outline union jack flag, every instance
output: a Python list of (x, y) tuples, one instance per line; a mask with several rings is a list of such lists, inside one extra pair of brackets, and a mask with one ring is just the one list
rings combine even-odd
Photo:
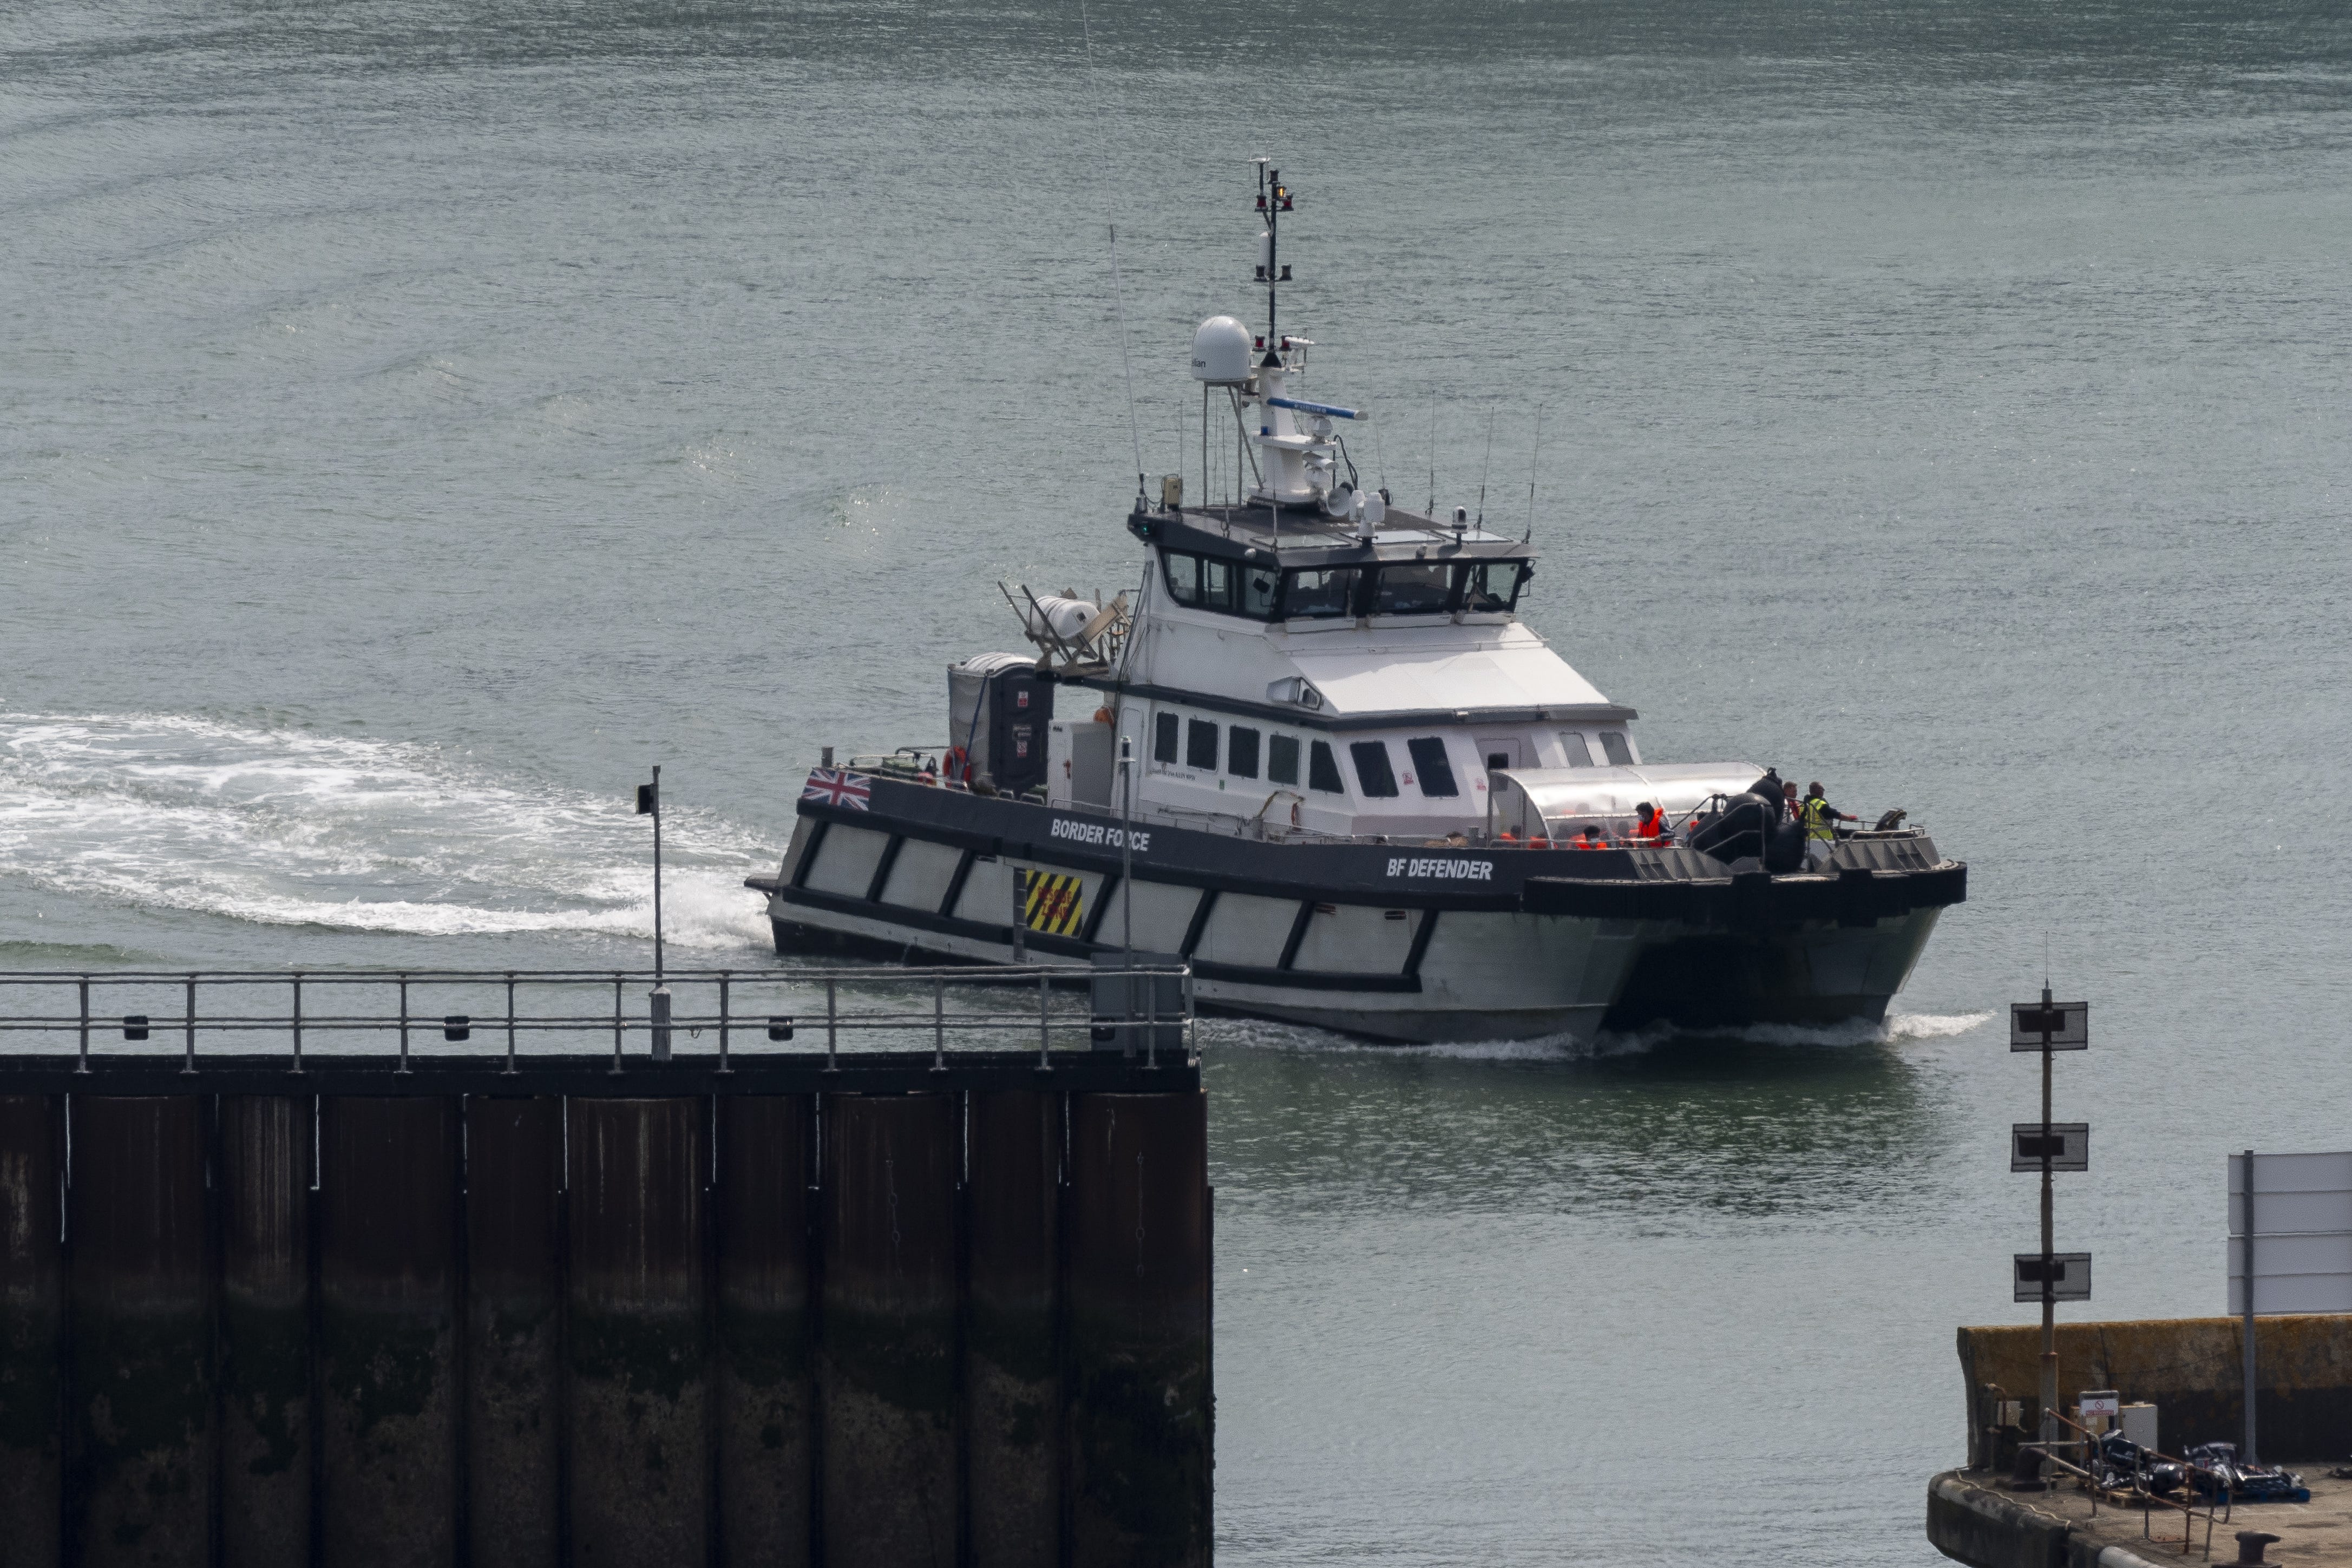
[(866, 776), (848, 771), (820, 768), (811, 770), (801, 800), (828, 805), (836, 808), (861, 810), (868, 810), (870, 799), (870, 781)]

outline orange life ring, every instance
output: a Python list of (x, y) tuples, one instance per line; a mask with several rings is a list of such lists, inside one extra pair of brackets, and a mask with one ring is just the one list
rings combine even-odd
[(942, 769), (943, 777), (951, 781), (968, 783), (971, 776), (971, 760), (966, 747), (953, 747), (946, 753)]

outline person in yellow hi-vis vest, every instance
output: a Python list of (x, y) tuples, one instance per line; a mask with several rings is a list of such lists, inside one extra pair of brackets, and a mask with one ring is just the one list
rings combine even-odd
[(1798, 816), (1805, 835), (1806, 865), (1809, 870), (1818, 870), (1829, 862), (1835, 841), (1834, 822), (1859, 821), (1855, 816), (1836, 810), (1826, 801), (1822, 783), (1813, 780), (1799, 808)]

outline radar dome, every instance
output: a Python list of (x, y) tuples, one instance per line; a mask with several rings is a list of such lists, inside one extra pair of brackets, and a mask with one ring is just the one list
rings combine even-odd
[(1212, 384), (1236, 385), (1245, 382), (1251, 374), (1253, 336), (1241, 321), (1230, 316), (1219, 315), (1203, 321), (1196, 330), (1192, 354), (1192, 373), (1194, 379)]

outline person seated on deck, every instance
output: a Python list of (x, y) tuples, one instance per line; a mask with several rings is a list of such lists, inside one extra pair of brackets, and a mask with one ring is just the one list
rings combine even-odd
[(1531, 831), (1526, 845), (1531, 849), (1548, 849), (1552, 847), (1552, 842), (1546, 832), (1538, 831)]
[(1507, 827), (1500, 833), (1497, 840), (1497, 843), (1511, 845), (1515, 847), (1519, 845), (1518, 836), (1510, 829)]
[(1579, 850), (1601, 850), (1609, 847), (1607, 839), (1598, 825), (1587, 823), (1570, 846)]
[(1632, 843), (1636, 847), (1657, 847), (1672, 843), (1672, 832), (1665, 819), (1654, 804), (1644, 801), (1637, 805), (1637, 820), (1632, 834)]

